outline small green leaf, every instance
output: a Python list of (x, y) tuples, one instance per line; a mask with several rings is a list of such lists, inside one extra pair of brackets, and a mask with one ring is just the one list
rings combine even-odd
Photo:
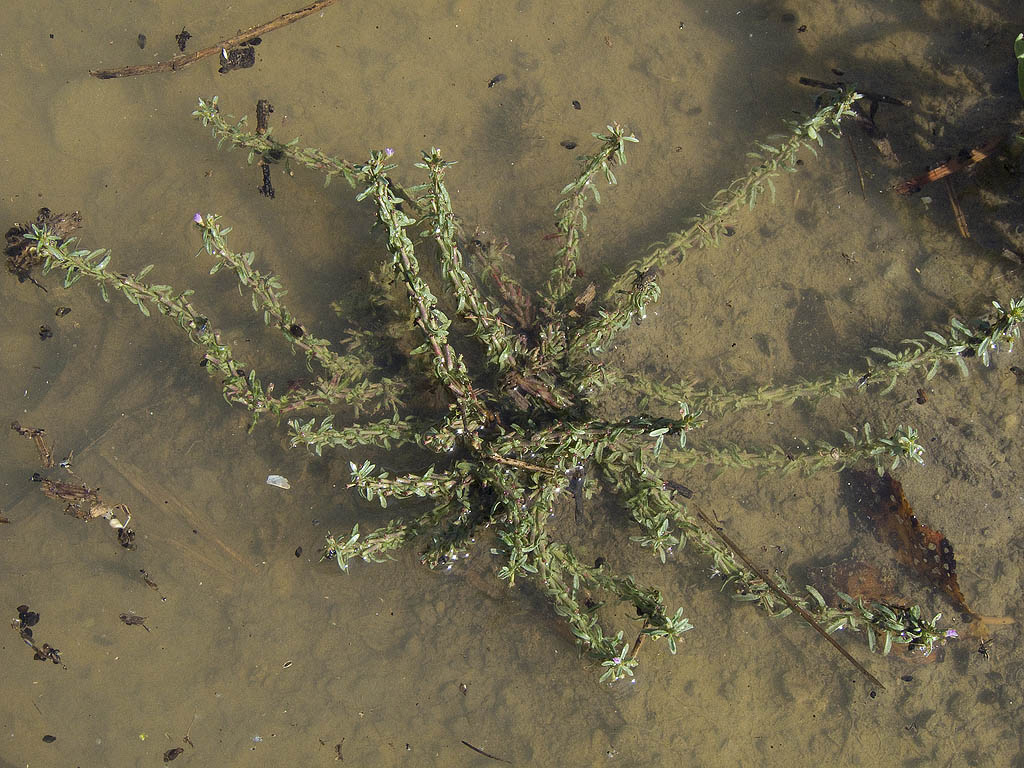
[(1014, 51), (1018, 65), (1018, 85), (1021, 98), (1024, 99), (1024, 33), (1018, 35), (1014, 42)]
[(805, 585), (805, 588), (809, 594), (810, 593), (817, 603), (819, 604), (820, 608), (825, 608), (826, 604), (824, 599), (817, 589), (810, 585)]

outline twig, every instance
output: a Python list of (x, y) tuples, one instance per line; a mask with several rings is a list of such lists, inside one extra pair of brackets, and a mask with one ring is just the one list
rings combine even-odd
[(853, 159), (858, 176), (860, 185), (862, 192), (862, 197), (866, 197), (866, 191), (864, 177), (855, 149), (852, 139), (849, 134), (845, 135)]
[(722, 530), (701, 510), (695, 507), (698, 516), (710, 530), (714, 532), (733, 552), (752, 571), (797, 614), (808, 624), (838, 650), (857, 670), (878, 687), (885, 690), (885, 685), (873, 675), (859, 662), (815, 620), (811, 614), (793, 600), (768, 574), (753, 563), (727, 534)]
[[(138, 492), (146, 497), (155, 508), (170, 500), (172, 504), (170, 508), (179, 513), (191, 529), (201, 528), (199, 516), (184, 500), (164, 487), (155, 477), (144, 472), (120, 455), (115, 455), (109, 445), (104, 445), (99, 448), (100, 455)], [(245, 569), (254, 568), (249, 562), (212, 533), (204, 532), (203, 540), (213, 543)], [(202, 557), (209, 565), (226, 572), (225, 568), (216, 564), (212, 559), (200, 555), (197, 547), (185, 539), (181, 544), (183, 549), (193, 557)], [(233, 566), (236, 575), (242, 571), (237, 566)], [(171, 539), (170, 543), (179, 544), (179, 540)]]
[(54, 466), (52, 447), (47, 447), (44, 439), (46, 434), (44, 429), (34, 428), (24, 428), (16, 421), (12, 421), (11, 426), (12, 430), (16, 431), (22, 436), (33, 440), (39, 453), (42, 466), (45, 469), (52, 469)]
[(558, 473), (552, 469), (524, 462), (520, 460), (511, 458), (507, 458), (492, 452), (487, 457), (496, 462), (521, 469), (553, 475)]
[(630, 657), (636, 659), (644, 640), (647, 636), (644, 631), (649, 627), (649, 621), (645, 618), (642, 626), (633, 645)]
[(188, 54), (180, 54), (166, 61), (145, 65), (135, 65), (114, 69), (90, 70), (90, 75), (100, 79), (109, 79), (148, 74), (158, 72), (177, 71), (207, 56), (218, 55), (225, 50), (229, 50), (253, 38), (258, 37), (319, 11), (335, 3), (338, 0), (318, 0), (308, 6), (282, 15), (269, 22), (248, 29), (234, 36), (221, 41), (213, 46)]
[(987, 158), (998, 148), (1007, 137), (1002, 135), (992, 139), (980, 147), (962, 151), (958, 156), (947, 161), (919, 176), (904, 181), (896, 185), (895, 190), (898, 194), (907, 195), (915, 193), (929, 183), (940, 180)]
[(957, 198), (955, 191), (949, 177), (945, 177), (943, 181), (960, 234), (965, 239), (969, 239), (970, 235), (967, 224), (966, 218)]
[(183, 742), (187, 744), (194, 749), (196, 747), (193, 743), (190, 738), (190, 733), (195, 721), (197, 716), (197, 712), (194, 714), (186, 733), (183, 738)]
[(461, 740), (461, 743), (476, 752), (490, 759), (509, 764), (513, 764), (509, 760), (492, 755), (476, 747), (465, 740)]
[[(799, 83), (809, 87), (822, 88), (830, 90), (843, 91), (851, 87), (851, 84), (845, 83), (841, 81), (833, 82), (828, 82), (806, 77), (799, 77)], [(900, 106), (909, 106), (909, 102), (893, 97), (856, 88), (857, 92), (862, 94), (868, 101), (883, 103)]]

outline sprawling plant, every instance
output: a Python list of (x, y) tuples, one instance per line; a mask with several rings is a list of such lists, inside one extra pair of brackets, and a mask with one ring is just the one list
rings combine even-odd
[[(904, 342), (898, 351), (875, 349), (864, 370), (742, 393), (702, 387), (693, 381), (659, 382), (602, 363), (598, 355), (614, 338), (645, 318), (648, 307), (659, 299), (662, 266), (682, 260), (690, 250), (717, 245), (731, 215), (774, 191), (773, 177), (797, 169), (798, 153), (837, 133), (858, 94), (840, 93), (774, 143), (758, 143), (751, 171), (715, 195), (701, 215), (632, 262), (608, 285), (583, 284), (578, 267), (588, 210), (600, 200), (599, 181), (612, 185), (633, 136), (614, 123), (599, 135), (555, 207), (560, 248), (543, 288), (532, 298), (507, 270), (502, 244), (468, 238), (453, 211), (445, 179), (450, 164), (436, 148), (422, 155), (423, 184), (406, 190), (391, 177), (391, 150), (372, 152), (367, 163), (351, 163), (247, 127), (222, 115), (216, 99), (201, 101), (194, 114), (220, 141), (248, 151), (250, 162), (296, 164), (347, 180), (373, 212), (388, 251), (383, 270), (403, 295), (393, 307), (413, 323), (420, 339), (402, 371), (389, 378), (373, 361), (381, 338), (356, 327), (339, 346), (315, 336), (283, 303), (284, 291), (277, 277), (257, 269), (254, 254), (231, 251), (220, 215), (196, 213), (195, 222), (215, 271), (229, 269), (252, 295), (252, 308), (319, 372), (313, 380), (279, 393), (240, 361), (187, 291), (143, 281), (152, 266), (131, 275), (110, 270), (110, 252), (82, 250), (45, 226), (33, 226), (31, 236), (47, 270), (65, 269), (67, 287), (86, 276), (104, 293), (119, 292), (148, 316), (151, 306), (174, 320), (204, 352), (207, 370), (221, 379), (225, 398), (250, 410), (253, 424), (264, 414), (289, 418), (291, 444), (313, 450), (406, 447), (424, 454), (419, 473), (396, 473), (357, 458), (351, 461), (351, 486), (383, 507), (412, 497), (430, 501), (374, 530), (327, 536), (324, 554), (346, 571), (353, 558), (382, 562), (397, 548), (418, 543), (427, 566), (441, 567), (481, 545), (499, 560), (498, 576), (510, 585), (526, 581), (548, 597), (581, 646), (603, 666), (602, 681), (632, 675), (644, 639), (665, 639), (671, 652), (692, 625), (681, 609), (668, 608), (660, 591), (616, 570), (603, 557), (586, 560), (556, 533), (582, 511), (584, 501), (604, 492), (628, 511), (636, 530), (631, 539), (661, 560), (684, 547), (703, 559), (743, 599), (775, 616), (796, 611), (829, 633), (844, 628), (862, 632), (871, 647), (888, 651), (894, 642), (928, 653), (945, 635), (918, 608), (849, 598), (830, 606), (814, 588), (799, 590), (758, 570), (713, 526), (667, 472), (674, 466), (708, 465), (808, 473), (866, 462), (885, 472), (922, 458), (915, 430), (903, 425), (879, 435), (867, 423), (845, 433), (845, 444), (806, 443), (803, 450), (689, 443), (686, 436), (715, 414), (766, 404), (786, 404), (883, 384), (887, 392), (902, 375), (917, 371), (933, 377), (947, 361), (963, 367), (965, 357), (987, 358), (996, 344), (1013, 342), (1024, 319), (1024, 301), (1013, 301), (975, 330), (954, 319), (948, 331)], [(433, 418), (409, 415), (403, 399), (425, 375), (445, 394)], [(619, 600), (636, 613), (637, 630), (607, 629), (613, 617), (603, 599)], [(651, 410), (627, 415), (609, 405), (611, 388)], [(441, 288), (430, 287), (425, 276), (440, 272)], [(426, 253), (438, 264), (420, 268)]]

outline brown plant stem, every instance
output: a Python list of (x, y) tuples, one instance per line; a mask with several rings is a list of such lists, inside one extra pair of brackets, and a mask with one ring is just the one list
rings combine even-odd
[(729, 536), (718, 526), (699, 508), (694, 506), (697, 515), (705, 525), (721, 539), (743, 563), (761, 579), (769, 588), (773, 592), (783, 600), (791, 610), (798, 614), (804, 621), (820, 634), (854, 666), (858, 671), (874, 684), (885, 691), (886, 686), (877, 678), (873, 675), (821, 626), (808, 611), (795, 602), (767, 573), (752, 562)]
[(229, 50), (251, 39), (292, 23), (334, 4), (338, 0), (318, 0), (309, 6), (286, 13), (268, 22), (248, 29), (229, 38), (223, 40), (210, 47), (188, 54), (179, 54), (168, 60), (146, 65), (134, 65), (113, 69), (90, 70), (90, 75), (99, 79), (110, 79), (170, 71), (177, 71), (206, 57), (219, 54), (223, 50)]

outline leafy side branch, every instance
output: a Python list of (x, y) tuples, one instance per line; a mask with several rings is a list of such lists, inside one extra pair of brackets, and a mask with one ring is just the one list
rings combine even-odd
[(852, 91), (843, 94), (834, 102), (826, 105), (802, 122), (789, 122), (790, 135), (779, 145), (757, 143), (758, 150), (747, 154), (760, 163), (717, 194), (705, 207), (705, 213), (693, 219), (689, 227), (681, 232), (670, 235), (667, 241), (636, 260), (605, 290), (602, 312), (582, 325), (573, 335), (570, 342), (570, 353), (575, 356), (599, 351), (619, 332), (629, 327), (634, 320), (646, 318), (646, 306), (661, 297), (656, 281), (662, 269), (671, 258), (680, 262), (693, 247), (707, 248), (718, 245), (725, 231), (726, 220), (742, 206), (752, 208), (767, 189), (774, 201), (775, 194), (774, 178), (783, 172), (796, 172), (799, 150), (823, 145), (823, 134), (838, 135), (840, 122), (843, 117), (853, 114), (851, 106), (860, 95)]
[(945, 335), (936, 331), (924, 331), (925, 338), (903, 340), (901, 349), (894, 351), (874, 346), (864, 368), (817, 380), (805, 380), (783, 385), (765, 385), (749, 392), (733, 392), (721, 388), (705, 387), (689, 382), (659, 382), (630, 374), (623, 374), (615, 379), (617, 384), (628, 388), (646, 403), (653, 401), (668, 405), (681, 402), (709, 414), (718, 414), (750, 408), (792, 404), (798, 400), (816, 400), (827, 397), (841, 397), (848, 393), (881, 386), (879, 394), (888, 394), (905, 375), (924, 374), (925, 380), (932, 380), (944, 366), (953, 365), (963, 377), (970, 375), (967, 360), (975, 357), (987, 366), (994, 351), (1001, 348), (1009, 352), (1020, 338), (1021, 326), (1024, 322), (1024, 298), (1011, 298), (1004, 305), (998, 301), (992, 301), (993, 312), (973, 330), (954, 317)]

